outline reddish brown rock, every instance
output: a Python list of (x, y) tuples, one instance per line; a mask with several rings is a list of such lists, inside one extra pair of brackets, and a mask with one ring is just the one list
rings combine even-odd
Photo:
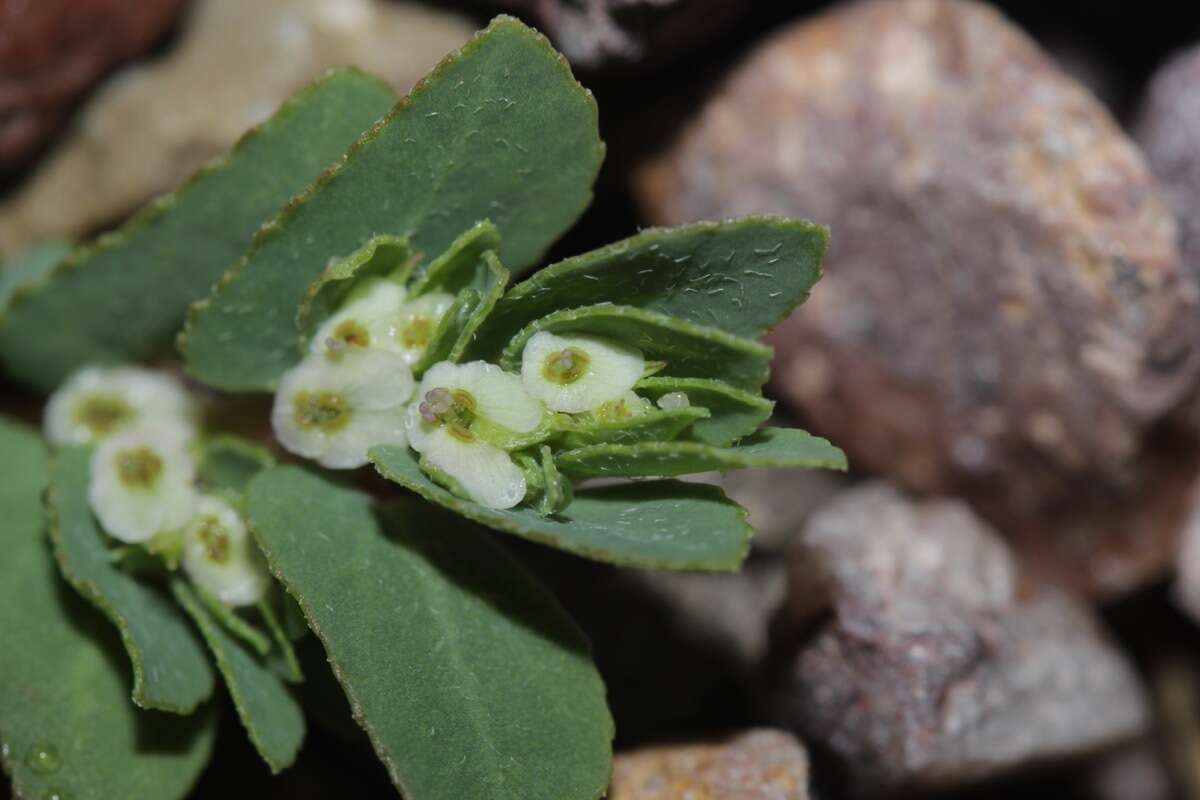
[(809, 800), (809, 767), (807, 753), (794, 737), (784, 732), (764, 729), (746, 732), (719, 743), (690, 744), (646, 748), (617, 755), (609, 800)]
[(184, 0), (142, 0), (133, 4), (125, 0), (34, 0), (0, 3), (0, 172), (19, 168), (61, 124), (75, 99), (113, 66), (144, 53), (162, 38), (184, 5)]
[(640, 171), (635, 188), (653, 222), (666, 224), (752, 213), (785, 213), (829, 223), (833, 237), (825, 277), (807, 304), (775, 333), (777, 389), (829, 437), (848, 450), (855, 465), (885, 473), (910, 487), (936, 491), (1003, 493), (1008, 504), (1029, 511), (1089, 483), (1119, 484), (1150, 423), (1168, 411), (1194, 383), (1198, 365), (1196, 287), (1178, 263), (1175, 223), (1140, 154), (1088, 92), (1061, 72), (1028, 38), (985, 5), (953, 0), (890, 0), (855, 3), (789, 28), (758, 48), (721, 86), (670, 148)]
[(1131, 666), (1107, 641), (1090, 610), (1059, 592), (1045, 590), (1022, 578), (1005, 544), (960, 501), (913, 501), (887, 485), (877, 483), (850, 490), (815, 514), (803, 533), (792, 561), (791, 602), (779, 628), (797, 637), (790, 645), (781, 635), (780, 670), (772, 708), (779, 721), (842, 759), (859, 795), (875, 797), (894, 791), (944, 789), (1058, 760), (1088, 754), (1141, 734), (1149, 721), (1146, 700)]

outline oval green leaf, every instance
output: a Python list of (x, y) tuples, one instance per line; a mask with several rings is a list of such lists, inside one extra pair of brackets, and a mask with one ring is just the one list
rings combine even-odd
[(200, 599), (187, 581), (177, 577), (171, 581), (171, 590), (178, 603), (192, 618), (212, 652), (239, 717), (252, 743), (274, 774), (293, 764), (304, 737), (305, 726), (303, 713), (299, 705), (271, 670), (243, 648), (211, 614), (207, 605)]
[(669, 229), (649, 229), (628, 239), (552, 264), (511, 289), (503, 298), (480, 339), (479, 350), (471, 355), (492, 360), (508, 340), (532, 321), (564, 308), (573, 308), (605, 302), (642, 307), (697, 324), (718, 327), (737, 335), (757, 340), (805, 300), (821, 274), (821, 266), (828, 244), (827, 228), (804, 220), (767, 217), (749, 217), (725, 222), (702, 222)]
[(594, 560), (628, 566), (671, 570), (730, 571), (738, 569), (746, 554), (752, 532), (742, 508), (728, 499), (717, 487), (676, 481), (650, 481), (578, 490), (567, 507), (552, 517), (543, 517), (533, 508), (494, 510), (460, 498), (427, 478), (409, 448), (375, 447), (368, 454), (381, 475), (458, 514), (492, 528)]
[[(329, 257), (351, 252), (371, 236), (384, 231), (406, 236), (417, 253), (443, 253), (462, 233), (481, 220), (491, 219), (502, 234), (501, 259), (518, 270), (532, 264), (587, 206), (604, 149), (598, 135), (596, 104), (575, 80), (566, 63), (541, 36), (513, 18), (499, 17), (462, 49), (444, 61), (349, 151), (344, 159), (264, 229), (240, 263), (227, 276), (213, 298), (195, 309), (182, 342), (190, 372), (208, 385), (235, 391), (269, 390), (296, 360), (292, 320), (306, 288)], [(222, 318), (223, 307), (250, 309), (244, 317)]]
[(372, 278), (388, 279), (402, 286), (406, 284), (415, 262), (406, 240), (400, 237), (382, 235), (373, 237), (349, 256), (331, 260), (308, 289), (297, 314), (297, 325), (300, 330), (301, 352), (305, 349), (314, 332), (334, 313), (352, 291), (365, 280)]
[(825, 440), (798, 429), (784, 428), (765, 428), (735, 447), (719, 448), (695, 442), (647, 442), (632, 445), (602, 444), (561, 452), (556, 455), (556, 463), (561, 471), (576, 478), (602, 477), (674, 476), (716, 470), (720, 471), (751, 468), (802, 468), (844, 470), (848, 467), (844, 453)]
[(686, 430), (709, 417), (710, 413), (706, 408), (694, 406), (668, 410), (652, 409), (635, 416), (619, 419), (588, 422), (575, 420), (569, 421), (559, 439), (562, 448), (570, 449), (605, 443), (624, 444), (634, 444), (645, 441), (669, 441), (678, 437)]
[(767, 381), (773, 351), (759, 342), (731, 334), (719, 328), (700, 325), (641, 308), (603, 303), (598, 305), (560, 310), (536, 320), (517, 333), (504, 349), (500, 364), (510, 371), (519, 371), (525, 343), (538, 331), (548, 331), (559, 335), (584, 334), (607, 338), (638, 348), (648, 360), (666, 361), (659, 374), (666, 376), (716, 378), (738, 387), (756, 391)]
[[(330, 74), (290, 99), (272, 118), (250, 133), (227, 155), (206, 166), (178, 191), (154, 202), (122, 228), (81, 249), (60, 264), (39, 286), (20, 292), (0, 322), (0, 359), (12, 377), (42, 390), (51, 390), (73, 371), (89, 363), (140, 361), (168, 351), (191, 303), (207, 295), (224, 270), (245, 252), (259, 226), (343, 153), (350, 144), (395, 101), (395, 95), (383, 81), (355, 71), (340, 70)], [(242, 307), (225, 306), (218, 314), (244, 314)], [(290, 326), (297, 303), (286, 314)]]
[(59, 450), (52, 466), (47, 502), (54, 551), (64, 578), (85, 598), (95, 605), (118, 629), (133, 667), (133, 699), (140, 707), (188, 714), (213, 693), (214, 675), (203, 646), (178, 608), (162, 593), (119, 569), (114, 563), (103, 534), (92, 515), (87, 499), (91, 448), (73, 447)]
[(295, 467), (279, 467), (259, 475), (251, 484), (248, 497), (252, 527), (274, 573), (299, 602), (355, 712), (396, 785), (407, 800), (455, 800), (486, 797), (498, 800), (590, 800), (603, 796), (608, 783), (613, 729), (600, 679), (591, 661), (585, 639), (549, 594), (483, 531), (417, 501), (380, 511), (361, 493), (338, 487)]
[(121, 644), (108, 622), (61, 581), (47, 540), (40, 496), (48, 481), (47, 455), (38, 435), (24, 428), (0, 419), (0, 533), (0, 652), (0, 766), (11, 777), (15, 796), (34, 800), (56, 796), (73, 800), (136, 798), (147, 800), (182, 800), (210, 758), (216, 729), (214, 714), (200, 713), (187, 718), (142, 712), (129, 702), (129, 677), (122, 667)]
[(691, 404), (705, 408), (710, 412), (706, 418), (698, 419), (687, 432), (687, 437), (718, 447), (726, 447), (738, 440), (755, 432), (768, 420), (775, 404), (758, 394), (737, 389), (719, 380), (652, 376), (641, 380), (634, 388), (638, 393), (655, 401), (664, 395), (675, 392), (681, 392), (687, 395)]

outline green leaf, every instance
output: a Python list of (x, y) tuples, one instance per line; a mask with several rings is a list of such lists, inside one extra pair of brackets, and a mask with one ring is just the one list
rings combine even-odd
[(653, 409), (631, 417), (596, 421), (571, 421), (561, 437), (561, 447), (569, 449), (604, 443), (633, 444), (645, 441), (668, 441), (674, 439), (691, 426), (709, 417), (709, 411), (704, 407), (693, 406), (685, 408), (667, 410)]
[[(298, 683), (304, 680), (304, 674), (292, 641), (272, 602), (272, 596), (268, 595), (259, 601), (257, 608), (273, 639), (275, 646), (267, 655), (267, 661), (274, 673), (289, 683)], [(284, 602), (293, 603), (290, 596), (283, 596)], [(303, 632), (307, 633), (306, 627)]]
[(207, 605), (197, 596), (188, 582), (180, 578), (171, 580), (171, 589), (177, 601), (193, 619), (212, 652), (240, 719), (251, 741), (273, 773), (278, 773), (293, 763), (304, 737), (305, 725), (302, 709), (277, 677), (257, 659), (245, 650), (209, 612)]
[(198, 586), (194, 586), (191, 591), (205, 606), (209, 614), (229, 632), (260, 655), (266, 656), (271, 651), (271, 641), (269, 637), (245, 619), (233, 608), (223, 603), (208, 591)]
[(55, 796), (75, 800), (134, 798), (141, 800), (179, 800), (184, 797), (210, 757), (215, 734), (214, 714), (204, 713), (186, 718), (138, 711), (129, 701), (129, 688), (118, 639), (106, 621), (60, 580), (46, 537), (40, 497), (48, 479), (47, 453), (38, 436), (25, 428), (0, 420), (0, 528), (0, 652), (0, 766), (12, 779), (15, 796), (38, 800)]
[(706, 418), (697, 420), (687, 432), (688, 436), (710, 445), (724, 448), (737, 440), (754, 433), (770, 416), (775, 404), (758, 394), (736, 389), (721, 381), (696, 378), (680, 378), (653, 376), (641, 380), (634, 388), (638, 393), (656, 401), (664, 395), (675, 392), (684, 392), (693, 405), (709, 409), (710, 415)]
[(219, 435), (206, 442), (203, 448), (198, 474), (201, 481), (208, 489), (216, 491), (228, 491), (241, 493), (250, 479), (260, 471), (274, 465), (275, 459), (268, 450), (248, 440), (232, 435)]
[(542, 516), (550, 516), (561, 512), (573, 501), (573, 487), (570, 481), (558, 471), (550, 446), (543, 445), (539, 448), (541, 481), (540, 479), (541, 494), (537, 503), (537, 511)]
[(116, 625), (133, 666), (133, 701), (142, 707), (188, 714), (212, 694), (214, 675), (201, 642), (177, 607), (162, 593), (119, 569), (113, 562), (103, 534), (90, 511), (87, 495), (90, 473), (90, 447), (72, 447), (59, 450), (52, 466), (47, 505), (54, 549), (61, 571), (70, 584)]
[(454, 295), (470, 285), (480, 289), (486, 282), (486, 275), (481, 274), (481, 262), (486, 251), (499, 249), (500, 243), (499, 231), (490, 220), (482, 220), (461, 235), (412, 282), (410, 293), (413, 297), (432, 292), (445, 292)]
[(702, 326), (641, 308), (605, 304), (560, 310), (532, 322), (518, 333), (504, 349), (500, 364), (510, 371), (520, 371), (522, 353), (528, 339), (539, 330), (560, 334), (585, 334), (609, 338), (640, 349), (647, 360), (667, 361), (660, 374), (671, 376), (717, 378), (741, 388), (758, 390), (769, 377), (772, 349), (758, 342), (730, 334), (718, 328)]
[(648, 481), (579, 490), (566, 508), (552, 518), (543, 517), (533, 508), (494, 510), (460, 498), (433, 482), (422, 472), (410, 449), (399, 447), (375, 447), (368, 453), (380, 474), (427, 499), (469, 519), (501, 531), (589, 558), (621, 565), (674, 570), (735, 571), (745, 557), (752, 532), (742, 508), (726, 498), (718, 487), (674, 481)]
[[(49, 391), (76, 369), (89, 363), (141, 361), (168, 351), (191, 303), (207, 294), (226, 268), (245, 252), (259, 226), (330, 164), (396, 99), (394, 93), (381, 80), (345, 69), (330, 74), (286, 102), (277, 114), (243, 139), (231, 153), (204, 168), (176, 193), (156, 201), (122, 228), (77, 251), (36, 288), (20, 294), (0, 323), (0, 358), (13, 378)], [(223, 304), (217, 314), (244, 315), (253, 309)], [(287, 310), (287, 324), (291, 327), (297, 303)]]
[(252, 526), (272, 569), (297, 600), (321, 642), (360, 722), (406, 800), (455, 800), (481, 797), (518, 800), (590, 800), (604, 795), (610, 774), (612, 726), (600, 678), (591, 662), (586, 641), (551, 596), (484, 532), (416, 501), (378, 512), (364, 494), (335, 486), (297, 468), (280, 466), (257, 477), (248, 490)]
[(372, 238), (348, 256), (330, 261), (309, 287), (296, 317), (297, 325), (300, 331), (301, 353), (315, 332), (338, 308), (352, 291), (366, 279), (377, 278), (390, 280), (404, 286), (416, 262), (406, 239), (388, 235), (379, 235)]
[(826, 440), (797, 429), (783, 428), (766, 428), (735, 447), (719, 448), (695, 442), (646, 442), (632, 445), (602, 444), (558, 453), (555, 458), (559, 469), (575, 478), (588, 477), (673, 476), (707, 471), (752, 468), (814, 468), (845, 470), (847, 465), (844, 453)]
[(481, 334), (479, 349), (473, 355), (491, 360), (509, 339), (530, 322), (560, 309), (581, 307), (605, 302), (642, 307), (698, 324), (716, 326), (736, 335), (758, 339), (804, 301), (821, 274), (821, 263), (828, 245), (827, 228), (802, 220), (765, 217), (749, 217), (725, 222), (702, 222), (669, 229), (650, 229), (628, 239), (551, 265), (509, 290)]
[(43, 281), (50, 272), (70, 253), (70, 245), (64, 242), (48, 242), (33, 247), (18, 256), (0, 264), (0, 318), (16, 294)]
[[(330, 256), (349, 253), (379, 231), (406, 236), (417, 253), (441, 253), (478, 220), (491, 219), (502, 235), (501, 260), (517, 270), (530, 266), (587, 206), (604, 149), (597, 132), (597, 112), (591, 96), (576, 83), (566, 63), (541, 36), (512, 18), (500, 17), (427, 77), (378, 125), (362, 138), (335, 169), (324, 176), (264, 231), (208, 304), (192, 313), (184, 344), (189, 371), (208, 385), (231, 390), (268, 390), (297, 359), (291, 320), (307, 286)], [(225, 316), (220, 308), (249, 309), (244, 316)]]
[(459, 361), (478, 328), (490, 313), (501, 296), (508, 281), (509, 274), (493, 251), (485, 251), (474, 270), (470, 285), (463, 286), (453, 306), (448, 310), (420, 361), (414, 367), (414, 374), (418, 377), (431, 366), (441, 360)]

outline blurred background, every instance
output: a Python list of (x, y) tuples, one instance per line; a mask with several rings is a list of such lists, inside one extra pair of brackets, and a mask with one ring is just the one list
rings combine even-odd
[[(608, 155), (590, 211), (551, 253), (552, 260), (626, 237), (642, 227), (763, 212), (808, 217), (831, 227), (833, 245), (814, 297), (772, 335), (777, 413), (844, 446), (855, 469), (846, 478), (783, 472), (710, 476), (751, 509), (756, 547), (742, 575), (665, 575), (620, 571), (516, 543), (521, 555), (557, 592), (591, 637), (619, 727), (614, 799), (685, 798), (1037, 797), (1103, 800), (1200, 800), (1200, 160), (1200, 4), (919, 0), (830, 3), (753, 0), (502, 0), (429, 4), (386, 0), (0, 0), (0, 255), (11, 256), (44, 239), (84, 240), (122, 221), (149, 199), (175, 187), (327, 66), (354, 63), (405, 90), (495, 13), (515, 13), (547, 34), (597, 97)], [(391, 788), (334, 700), (297, 766), (272, 781), (240, 735), (226, 735), (196, 797), (388, 797)]]

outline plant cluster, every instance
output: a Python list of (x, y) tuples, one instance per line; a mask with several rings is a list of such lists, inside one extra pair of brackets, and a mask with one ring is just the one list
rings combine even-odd
[[(605, 793), (611, 765), (612, 724), (585, 639), (550, 596), (484, 528), (491, 528), (594, 559), (644, 568), (730, 570), (741, 564), (751, 535), (743, 510), (711, 486), (672, 479), (693, 472), (758, 467), (845, 468), (840, 450), (800, 430), (764, 427), (773, 407), (762, 395), (772, 351), (757, 340), (803, 301), (819, 276), (826, 230), (798, 219), (753, 218), (656, 230), (556, 263), (510, 286), (582, 212), (603, 155), (593, 103), (546, 41), (513, 19), (499, 18), (399, 102), (379, 80), (353, 71), (335, 71), (300, 93), (227, 155), (115, 232), (68, 253), (53, 245), (9, 266), (0, 285), (0, 362), (9, 378), (48, 393), (42, 437), (14, 422), (0, 422), (0, 547), (0, 645), (17, 654), (0, 665), (0, 761), (24, 796), (177, 798), (183, 796), (211, 755), (218, 676), (255, 748), (276, 772), (292, 763), (302, 743), (307, 692), (295, 644), (311, 635), (400, 792), (411, 800), (470, 797), (595, 798)], [(228, 394), (273, 392), (272, 441), (310, 464), (278, 463), (264, 425), (235, 411)], [(409, 491), (371, 497), (334, 473), (367, 465)], [(182, 383), (165, 365), (173, 343), (191, 382)], [(132, 706), (115, 648), (123, 649), (133, 671)]]

